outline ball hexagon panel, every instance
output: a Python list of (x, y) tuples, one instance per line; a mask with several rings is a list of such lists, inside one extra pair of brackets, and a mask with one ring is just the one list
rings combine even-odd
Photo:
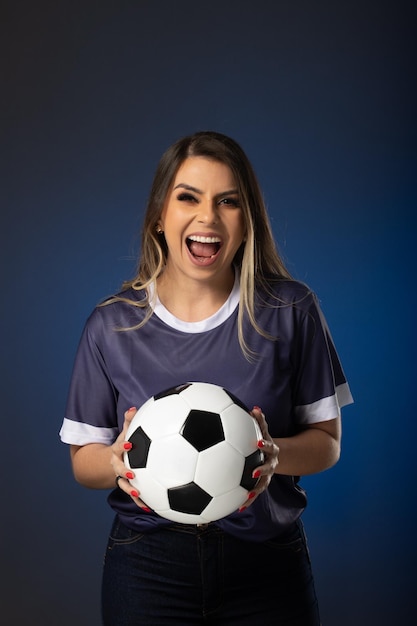
[(242, 454), (246, 456), (252, 453), (257, 447), (258, 440), (262, 438), (262, 434), (256, 420), (247, 412), (234, 404), (224, 410), (221, 415), (225, 435), (225, 439), (232, 445)]
[(213, 412), (220, 413), (233, 402), (230, 396), (226, 393), (224, 389), (216, 385), (207, 383), (194, 383), (185, 387), (180, 396), (187, 402), (192, 409), (200, 408), (203, 410), (209, 410)]
[(198, 457), (198, 453), (179, 433), (154, 440), (151, 444), (148, 455), (148, 459), (147, 468), (158, 482), (167, 487), (172, 487), (180, 485), (187, 484), (194, 475)]
[(137, 489), (140, 494), (140, 497), (147, 506), (156, 511), (161, 510), (165, 510), (169, 508), (169, 504), (167, 490), (166, 486), (156, 480), (152, 472), (151, 473), (147, 467), (142, 469), (135, 469), (135, 477), (129, 481), (133, 487)]
[[(199, 454), (194, 479), (196, 483), (213, 496), (217, 496), (230, 491), (240, 484), (241, 479), (244, 469), (245, 460), (243, 456), (236, 451), (228, 442), (224, 441)], [(218, 479), (220, 474), (221, 480)]]
[(249, 413), (249, 410), (243, 402), (236, 396), (228, 390), (224, 388), (225, 393), (229, 396), (233, 404), (234, 404), (238, 406), (244, 410), (245, 412)]
[(134, 417), (128, 431), (129, 435), (130, 427), (134, 428), (139, 424), (152, 440), (167, 435), (178, 433), (181, 429), (189, 413), (190, 409), (187, 403), (182, 399), (180, 395), (174, 395), (172, 396), (165, 396), (157, 401), (153, 399), (147, 401), (139, 410)]
[(217, 520), (224, 516), (224, 511), (229, 510), (230, 512), (237, 511), (247, 499), (247, 491), (242, 487), (236, 487), (231, 491), (222, 495), (213, 498), (201, 514), (205, 522), (209, 522)]

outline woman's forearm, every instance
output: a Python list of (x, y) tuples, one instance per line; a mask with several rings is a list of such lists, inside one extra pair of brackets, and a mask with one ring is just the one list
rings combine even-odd
[(109, 489), (114, 487), (115, 475), (114, 471), (110, 463), (112, 452), (111, 446), (100, 444), (90, 444), (83, 446), (78, 446), (72, 445), (70, 450), (73, 473), (77, 482), (86, 487), (94, 489)]
[(274, 473), (286, 475), (301, 476), (321, 472), (336, 464), (340, 456), (340, 445), (341, 433), (340, 420), (336, 419), (328, 422), (322, 422), (307, 429), (292, 437), (274, 439), (275, 444), (279, 447), (279, 462)]

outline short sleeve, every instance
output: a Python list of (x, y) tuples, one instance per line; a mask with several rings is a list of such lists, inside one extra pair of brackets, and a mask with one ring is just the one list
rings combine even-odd
[(118, 434), (117, 417), (117, 391), (111, 381), (100, 344), (102, 333), (99, 313), (95, 311), (87, 322), (80, 340), (74, 364), (66, 406), (65, 415), (60, 433), (61, 440), (65, 443), (77, 445), (85, 445), (89, 443), (102, 443), (108, 445), (114, 441)]
[(340, 409), (344, 406), (352, 403), (353, 399), (327, 324), (315, 295), (311, 294), (309, 305), (300, 322), (296, 348), (297, 362), (297, 374), (295, 386), (295, 413), (297, 421), (301, 424), (306, 424), (326, 421), (340, 417)]

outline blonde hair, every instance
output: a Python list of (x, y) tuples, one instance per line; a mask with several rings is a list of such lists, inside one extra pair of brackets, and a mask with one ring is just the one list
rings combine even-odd
[(268, 292), (271, 279), (287, 279), (291, 278), (277, 250), (260, 186), (252, 166), (243, 150), (237, 142), (225, 135), (212, 131), (203, 131), (180, 139), (165, 151), (157, 167), (149, 197), (141, 234), (141, 250), (135, 277), (123, 283), (122, 290), (133, 289), (137, 291), (144, 290), (144, 299), (134, 300), (122, 294), (108, 299), (103, 305), (116, 301), (122, 301), (147, 310), (144, 319), (131, 329), (139, 328), (147, 322), (152, 314), (149, 298), (149, 287), (163, 271), (167, 257), (168, 251), (164, 236), (157, 233), (157, 227), (169, 189), (180, 166), (188, 157), (199, 156), (222, 162), (229, 167), (235, 179), (246, 230), (246, 238), (235, 255), (234, 264), (240, 268), (240, 303), (238, 317), (238, 337), (243, 352), (248, 359), (252, 352), (245, 340), (243, 329), (243, 321), (246, 314), (254, 329), (262, 335), (271, 338), (266, 331), (258, 326), (255, 316), (255, 288), (262, 288)]

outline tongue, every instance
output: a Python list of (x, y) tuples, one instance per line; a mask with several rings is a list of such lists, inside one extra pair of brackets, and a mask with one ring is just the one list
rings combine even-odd
[(213, 243), (201, 243), (192, 241), (189, 247), (193, 255), (200, 257), (210, 257), (217, 252), (217, 245)]

